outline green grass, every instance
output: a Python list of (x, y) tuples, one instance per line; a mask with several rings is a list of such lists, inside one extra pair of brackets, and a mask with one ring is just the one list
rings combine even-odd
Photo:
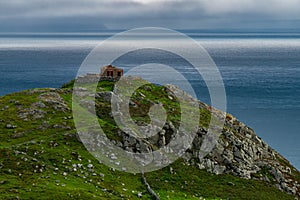
[[(278, 199), (293, 199), (292, 195), (285, 194), (264, 182), (255, 180), (247, 180), (238, 178), (228, 174), (220, 175), (214, 175), (203, 170), (196, 169), (195, 167), (187, 164), (183, 160), (179, 160), (174, 163), (171, 166), (176, 174), (175, 175), (170, 173), (169, 166), (161, 170), (147, 174), (146, 178), (155, 191), (166, 196), (162, 199), (167, 199), (167, 194), (170, 199), (177, 199), (177, 192), (186, 195), (192, 199), (202, 197), (208, 199), (213, 197), (219, 199), (271, 199), (269, 200)], [(164, 183), (162, 184), (156, 184), (158, 183)]]
[[(138, 199), (137, 193), (142, 191), (142, 199), (151, 199), (151, 196), (147, 193), (146, 188), (142, 183), (140, 175), (116, 171), (98, 162), (76, 138), (74, 124), (70, 110), (64, 112), (53, 110), (49, 105), (45, 108), (38, 108), (46, 112), (43, 118), (34, 120), (33, 116), (29, 116), (29, 122), (19, 118), (18, 114), (23, 110), (31, 107), (33, 103), (40, 101), (38, 95), (50, 91), (42, 89), (34, 92), (25, 91), (4, 96), (0, 98), (0, 199), (123, 199)], [(153, 189), (164, 199), (208, 199), (295, 199), (291, 195), (281, 192), (272, 186), (260, 181), (242, 179), (229, 175), (215, 175), (188, 165), (181, 159), (171, 165), (176, 174), (171, 174), (169, 167), (153, 172), (144, 174)], [(145, 97), (138, 102), (140, 107), (132, 110), (132, 116), (137, 120), (149, 120), (144, 109), (151, 106), (154, 101), (161, 101), (168, 111), (168, 119), (176, 123), (180, 117), (178, 111), (180, 107), (178, 102), (170, 100), (166, 95), (162, 86), (148, 85), (148, 89), (141, 87), (132, 99), (141, 99), (140, 91)], [(117, 128), (113, 120), (108, 114), (111, 106), (107, 103), (99, 101), (97, 105), (100, 125), (111, 139), (120, 140), (116, 133)], [(65, 84), (59, 93), (69, 107), (71, 107), (72, 92), (69, 90), (73, 83)], [(211, 117), (210, 112), (204, 109), (200, 109), (201, 116), (200, 125), (207, 126)], [(101, 91), (113, 90), (113, 82), (103, 81), (98, 86)], [(17, 125), (15, 129), (5, 129), (6, 124)], [(77, 172), (73, 168), (73, 164), (82, 164), (82, 168), (77, 167)], [(93, 169), (88, 169), (87, 164), (93, 164)], [(54, 125), (63, 125), (55, 128)], [(42, 128), (45, 124), (47, 128)]]

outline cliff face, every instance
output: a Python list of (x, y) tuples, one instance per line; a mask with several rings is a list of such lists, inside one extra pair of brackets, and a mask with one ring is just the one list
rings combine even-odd
[[(0, 198), (7, 199), (17, 198), (24, 199), (28, 198), (39, 199), (40, 192), (44, 192), (48, 198), (79, 199), (93, 198), (106, 199), (123, 199), (151, 198), (139, 178), (135, 175), (116, 171), (100, 163), (90, 155), (81, 143), (73, 123), (71, 108), (72, 89), (67, 86), (63, 89), (40, 89), (26, 91), (5, 96), (0, 98)], [(258, 137), (253, 130), (242, 123), (232, 116), (227, 114), (224, 128), (213, 150), (204, 157), (200, 156), (203, 140), (207, 134), (207, 129), (210, 118), (221, 113), (198, 101), (202, 120), (191, 147), (187, 150), (183, 157), (183, 161), (176, 162), (165, 169), (145, 174), (149, 183), (162, 198), (194, 199), (195, 197), (240, 199), (247, 195), (247, 199), (292, 199), (299, 198), (300, 190), (300, 174), (289, 162)], [(105, 81), (100, 84), (96, 97), (96, 107), (97, 115), (102, 119), (101, 124), (107, 135), (116, 145), (127, 151), (138, 152), (149, 152), (168, 144), (178, 132), (178, 111), (179, 107), (174, 96), (160, 86), (148, 85), (138, 90), (131, 99), (130, 106), (132, 116), (137, 124), (145, 124), (149, 122), (149, 117), (145, 111), (151, 104), (159, 99), (163, 101), (169, 116), (160, 133), (147, 139), (135, 138), (120, 130), (112, 121), (110, 102), (112, 92), (113, 82)], [(88, 87), (81, 87), (79, 95), (89, 96)], [(82, 105), (90, 105), (90, 100), (83, 100)]]
[[(200, 169), (204, 168), (211, 172), (218, 174), (226, 173), (230, 173), (236, 176), (247, 179), (256, 179), (268, 182), (274, 185), (279, 189), (292, 194), (300, 194), (300, 188), (298, 172), (293, 166), (291, 166), (287, 160), (269, 146), (261, 139), (257, 136), (253, 130), (235, 118), (231, 116), (228, 117), (222, 134), (218, 141), (218, 143), (211, 153), (204, 158), (195, 163)], [(197, 155), (197, 148), (198, 144), (194, 143), (188, 156), (192, 157)], [(201, 129), (199, 132), (199, 139), (201, 135), (206, 133), (206, 129)]]

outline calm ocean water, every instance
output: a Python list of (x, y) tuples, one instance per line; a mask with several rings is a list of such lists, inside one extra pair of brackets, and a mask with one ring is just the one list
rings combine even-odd
[[(262, 138), (271, 146), (291, 161), (293, 165), (300, 169), (300, 49), (300, 35), (294, 34), (202, 34), (194, 32), (191, 36), (202, 44), (214, 60), (222, 75), (227, 93), (227, 111), (254, 129), (258, 135)], [(52, 87), (58, 87), (75, 77), (78, 69), (84, 59), (98, 42), (108, 37), (112, 33), (86, 35), (54, 35), (50, 34), (38, 35), (0, 35), (0, 72), (1, 76), (0, 83), (0, 95), (4, 95), (9, 93), (31, 88)], [(192, 85), (202, 93), (197, 95), (202, 101), (209, 102), (202, 80), (192, 79)], [(127, 69), (131, 65), (140, 63), (132, 55), (115, 63)], [(171, 64), (180, 65), (179, 61), (173, 60)], [(140, 58), (144, 57), (139, 53)]]

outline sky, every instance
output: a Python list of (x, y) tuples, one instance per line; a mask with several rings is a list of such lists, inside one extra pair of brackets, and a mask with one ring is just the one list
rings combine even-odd
[(8, 0), (10, 1), (0, 0), (0, 16), (1, 32), (89, 32), (104, 30), (121, 29), (128, 29), (148, 26), (163, 27), (181, 30), (188, 29), (213, 30), (259, 30), (300, 31), (300, 0)]

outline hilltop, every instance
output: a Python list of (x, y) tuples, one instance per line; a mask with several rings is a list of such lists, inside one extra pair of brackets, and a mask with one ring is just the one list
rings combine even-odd
[[(132, 174), (115, 170), (99, 162), (87, 151), (81, 142), (74, 125), (72, 113), (72, 91), (73, 81), (58, 89), (32, 89), (0, 97), (0, 199), (85, 199), (89, 198), (98, 199), (149, 199), (153, 198), (140, 174)], [(288, 161), (256, 135), (254, 131), (231, 115), (227, 113), (224, 129), (213, 151), (203, 158), (198, 157), (200, 147), (207, 130), (210, 119), (218, 115), (219, 111), (214, 110), (206, 104), (198, 102), (201, 119), (199, 123), (199, 129), (192, 145), (186, 152), (184, 156), (169, 166), (160, 170), (144, 174), (145, 179), (153, 191), (163, 199), (292, 199), (299, 198), (300, 188), (300, 173)], [(130, 103), (131, 115), (137, 124), (149, 124), (149, 117), (146, 112), (153, 103), (157, 101), (162, 102), (168, 114), (167, 122), (163, 127), (163, 134), (143, 141), (126, 134), (117, 127), (111, 116), (110, 99), (114, 85), (114, 81), (100, 81), (96, 96), (96, 111), (100, 123), (108, 138), (127, 151), (140, 152), (152, 151), (168, 143), (177, 132), (180, 119), (180, 107), (175, 97), (162, 86), (148, 84), (138, 89), (132, 97)], [(82, 95), (88, 96), (88, 84), (82, 86), (81, 91)], [(88, 104), (89, 100), (81, 103)]]

